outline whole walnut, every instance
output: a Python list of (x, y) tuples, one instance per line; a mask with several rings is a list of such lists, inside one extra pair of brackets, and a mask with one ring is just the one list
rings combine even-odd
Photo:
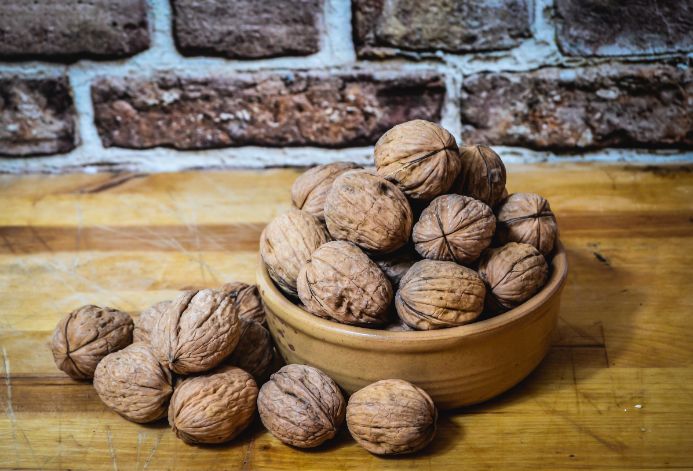
[(400, 379), (388, 379), (376, 382), (352, 394), (347, 405), (346, 419), (349, 430), (354, 439), (369, 452), (380, 455), (412, 453), (421, 450), (431, 442), (435, 434), (438, 414), (434, 403), (428, 394), (420, 388)]
[(309, 311), (317, 316), (348, 324), (359, 325), (371, 325), (384, 324), (387, 320), (388, 308), (393, 296), (393, 291), (389, 280), (376, 264), (360, 249), (354, 244), (344, 241), (333, 241), (323, 245), (314, 252), (309, 260), (301, 269), (298, 279), (298, 291), (300, 299)]
[(71, 312), (60, 320), (53, 333), (51, 344), (51, 349), (56, 366), (74, 379), (89, 379), (93, 377), (95, 369), (100, 360), (110, 353), (121, 349), (132, 343), (134, 325), (130, 316), (123, 312), (107, 307), (103, 308), (92, 305), (85, 305)]
[(413, 265), (401, 280), (399, 289), (395, 297), (395, 304), (398, 315), (407, 324), (417, 330), (427, 330), (459, 326), (472, 322), (480, 315), (483, 309), (486, 290), (484, 283), (475, 271), (452, 262), (428, 260), (422, 260)]
[(134, 342), (144, 342), (149, 343), (152, 329), (154, 328), (159, 317), (161, 317), (165, 311), (171, 304), (171, 300), (166, 300), (155, 304), (146, 309), (141, 312), (137, 321), (134, 327)]
[(243, 431), (252, 421), (256, 408), (258, 389), (256, 383), (250, 374), (237, 367), (224, 366), (209, 374), (187, 378), (177, 384), (169, 406), (168, 420), (177, 437), (190, 444), (217, 444), (231, 440)]
[(162, 366), (153, 353), (150, 346), (142, 342), (138, 342), (131, 345), (122, 350), (109, 354), (98, 365), (95, 372), (93, 385), (101, 400), (109, 407), (127, 419), (139, 423), (151, 422), (166, 416), (168, 401), (173, 392), (172, 375), (166, 367)]
[(483, 250), (489, 246), (492, 240), (496, 225), (495, 217), (490, 207), (483, 203), (470, 197), (453, 194), (441, 196), (433, 200), (429, 206), (423, 211), (419, 220), (414, 227), (412, 236), (418, 253), (428, 259), (452, 261), (461, 264), (469, 264), (477, 260)]
[(399, 285), (401, 279), (404, 275), (418, 259), (415, 251), (409, 246), (404, 246), (406, 247), (391, 254), (387, 254), (374, 260), (381, 270), (383, 271), (390, 281), (393, 287), (395, 287)]
[(324, 208), (327, 195), (334, 181), (338, 176), (347, 171), (362, 168), (356, 164), (349, 162), (337, 162), (324, 165), (319, 165), (308, 170), (301, 175), (295, 180), (291, 190), (291, 197), (293, 205), (297, 208), (305, 211), (324, 221)]
[(234, 350), (240, 338), (241, 326), (238, 317), (238, 308), (235, 299), (222, 290), (206, 289), (187, 291), (174, 300), (158, 321), (151, 333), (150, 341), (153, 350), (160, 362), (175, 373), (185, 375), (209, 370), (217, 365)]
[(453, 186), (453, 191), (479, 200), (493, 208), (503, 198), (506, 182), (506, 169), (499, 155), (489, 147), (484, 145), (465, 146), (460, 149), (462, 169)]
[(318, 219), (307, 212), (295, 209), (291, 209), (286, 213), (279, 216), (269, 223), (263, 231), (260, 240), (260, 253), (270, 276), (279, 287), (287, 294), (294, 297), (297, 295), (296, 280), (300, 268), (309, 258), (312, 252), (324, 243), (330, 240), (328, 233)]
[(502, 245), (508, 242), (528, 243), (538, 249), (544, 256), (548, 256), (553, 250), (558, 231), (556, 220), (547, 200), (537, 194), (531, 193), (515, 193), (503, 200), (497, 209), (498, 225), (497, 238)]
[(404, 194), (393, 184), (383, 178), (368, 172), (355, 170), (342, 174), (335, 180), (327, 197), (325, 208), (325, 218), (328, 229), (333, 238), (353, 242), (368, 252), (385, 253), (392, 252), (405, 245), (409, 239), (413, 222), (412, 210)]
[(396, 183), (407, 196), (413, 199), (431, 199), (448, 191), (459, 173), (461, 165), (458, 147), (453, 136), (446, 130), (437, 124), (422, 120), (414, 120), (397, 125), (385, 133), (377, 142), (374, 150), (375, 162), (378, 174), (387, 179)]
[(236, 347), (233, 352), (224, 362), (238, 367), (251, 374), (258, 383), (265, 377), (272, 362), (273, 358), (273, 343), (269, 332), (259, 323), (252, 321), (241, 319), (241, 330), (240, 339)]
[(488, 287), (487, 305), (490, 311), (499, 312), (514, 308), (530, 298), (544, 286), (548, 277), (548, 266), (544, 257), (532, 245), (512, 242), (499, 248), (486, 250), (479, 263), (479, 274)]
[(222, 289), (236, 298), (236, 303), (238, 306), (238, 315), (240, 319), (245, 320), (254, 321), (264, 325), (266, 321), (264, 308), (256, 285), (250, 285), (240, 282), (231, 282), (224, 285)]
[(262, 386), (258, 399), (258, 410), (263, 424), (273, 435), (286, 444), (301, 448), (311, 448), (319, 445), (335, 436), (343, 423), (345, 415), (345, 400), (337, 384), (328, 376), (318, 369), (304, 365), (293, 364), (285, 366), (271, 376), (270, 380)]

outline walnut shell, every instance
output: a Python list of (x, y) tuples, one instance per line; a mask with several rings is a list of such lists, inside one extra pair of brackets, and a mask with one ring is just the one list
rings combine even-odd
[(264, 308), (256, 285), (250, 285), (240, 282), (231, 282), (224, 285), (221, 289), (236, 297), (236, 302), (238, 306), (238, 315), (240, 319), (257, 322), (264, 325), (266, 321)]
[(344, 173), (335, 180), (327, 197), (325, 208), (325, 218), (328, 230), (334, 239), (351, 241), (367, 251), (379, 253), (387, 253), (392, 252), (403, 246), (409, 239), (413, 222), (412, 210), (404, 194), (393, 184), (383, 178), (366, 171), (357, 170)]
[(388, 308), (393, 296), (391, 284), (385, 275), (373, 261), (360, 249), (354, 244), (344, 241), (333, 241), (323, 245), (312, 254), (311, 258), (300, 271), (298, 279), (298, 289), (299, 297), (309, 311), (317, 316), (348, 324), (359, 325), (371, 325), (382, 324), (387, 321)]
[(418, 258), (414, 250), (409, 246), (405, 246), (405, 248), (391, 254), (387, 254), (381, 258), (376, 259), (374, 260), (380, 269), (383, 271), (390, 281), (393, 287), (397, 287), (404, 275), (418, 259)]
[(188, 374), (206, 371), (216, 366), (235, 349), (240, 337), (241, 327), (238, 317), (238, 306), (235, 299), (222, 290), (203, 289), (184, 292), (175, 299), (158, 321), (151, 334), (150, 341), (154, 352), (161, 363), (177, 374)]
[(177, 437), (190, 444), (217, 444), (231, 440), (243, 431), (252, 421), (256, 408), (258, 389), (256, 383), (250, 374), (237, 367), (225, 366), (207, 375), (186, 378), (177, 385), (169, 406), (168, 420)]
[(251, 374), (258, 383), (265, 377), (272, 362), (273, 358), (273, 343), (269, 332), (259, 323), (252, 321), (241, 319), (241, 330), (240, 339), (232, 354), (226, 359), (224, 363), (236, 366)]
[(348, 402), (346, 418), (349, 430), (354, 439), (369, 452), (380, 455), (412, 453), (421, 450), (431, 442), (436, 432), (437, 410), (430, 396), (422, 389), (403, 380), (395, 379), (388, 379), (376, 382), (352, 394)]
[(335, 436), (343, 423), (345, 415), (345, 400), (337, 384), (328, 376), (318, 369), (304, 365), (293, 364), (285, 366), (271, 376), (270, 380), (262, 386), (258, 399), (258, 409), (262, 423), (275, 436), (283, 442), (296, 447), (307, 448), (315, 447)]
[(166, 416), (168, 401), (173, 391), (171, 372), (159, 362), (152, 351), (150, 346), (142, 342), (138, 342), (105, 357), (98, 365), (95, 372), (93, 385), (101, 400), (110, 408), (128, 420), (139, 423), (151, 422)]
[(351, 162), (338, 162), (324, 165), (319, 165), (308, 170), (294, 180), (291, 190), (291, 197), (293, 205), (297, 208), (306, 211), (319, 219), (324, 221), (324, 208), (327, 195), (334, 181), (338, 176), (347, 171), (362, 168), (356, 164)]
[(488, 300), (487, 305), (491, 311), (496, 312), (512, 309), (527, 300), (540, 290), (546, 282), (548, 277), (548, 266), (544, 257), (532, 245), (512, 242), (499, 248), (487, 250), (481, 258), (479, 266), (479, 274), (488, 287)]
[(309, 259), (312, 252), (324, 243), (330, 240), (329, 235), (318, 219), (303, 210), (291, 209), (286, 213), (279, 216), (269, 223), (263, 231), (260, 240), (260, 253), (270, 276), (279, 287), (287, 294), (293, 297), (297, 296), (296, 279), (301, 266)]
[(497, 210), (498, 222), (497, 238), (501, 244), (511, 242), (526, 243), (532, 245), (540, 251), (544, 256), (548, 256), (553, 250), (558, 231), (556, 220), (547, 200), (537, 194), (531, 193), (513, 193), (502, 202)]
[(385, 133), (377, 142), (374, 150), (375, 162), (378, 174), (395, 183), (411, 199), (431, 199), (448, 191), (459, 173), (461, 165), (458, 149), (455, 139), (449, 132), (437, 124), (422, 120), (413, 120), (395, 126)]
[(479, 200), (493, 208), (503, 198), (506, 182), (506, 169), (499, 155), (489, 147), (484, 145), (463, 146), (460, 151), (462, 169), (453, 186), (453, 191)]
[(155, 304), (144, 310), (140, 314), (136, 324), (135, 322), (133, 337), (135, 342), (142, 342), (149, 343), (152, 329), (154, 328), (159, 317), (161, 317), (166, 310), (171, 304), (171, 300), (166, 300)]
[(427, 330), (459, 326), (472, 322), (480, 315), (483, 309), (486, 290), (484, 283), (475, 271), (452, 262), (428, 260), (422, 260), (413, 265), (400, 282), (400, 286), (395, 298), (395, 304), (398, 315), (407, 324), (417, 330)]
[(130, 316), (123, 312), (107, 307), (103, 308), (92, 305), (85, 305), (71, 312), (60, 320), (54, 331), (51, 342), (51, 349), (56, 366), (74, 379), (89, 379), (93, 377), (95, 369), (100, 360), (110, 353), (121, 349), (132, 343), (134, 325)]
[(431, 203), (422, 213), (413, 230), (413, 239), (417, 253), (428, 259), (453, 261), (460, 264), (469, 264), (477, 260), (483, 250), (489, 246), (492, 240), (496, 224), (495, 217), (490, 207), (483, 203), (470, 197), (459, 195), (452, 194), (441, 196), (435, 199)]

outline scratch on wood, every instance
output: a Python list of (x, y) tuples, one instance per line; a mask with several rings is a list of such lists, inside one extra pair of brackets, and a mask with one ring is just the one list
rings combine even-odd
[[(14, 412), (12, 401), (12, 389), (10, 375), (10, 365), (5, 347), (2, 347), (3, 362), (4, 368), (7, 400), (6, 413), (10, 421), (13, 441), (16, 445), (17, 441), (16, 422), (16, 416)], [(15, 445), (15, 453), (16, 463), (19, 464), (19, 452)]]
[(112, 433), (109, 425), (105, 427), (106, 430), (108, 446), (109, 446), (109, 452), (111, 456), (114, 471), (118, 471), (117, 459), (116, 452), (113, 445), (112, 438)]
[(158, 435), (154, 444), (144, 464), (143, 469), (143, 471), (147, 469), (154, 455), (157, 450), (161, 440), (163, 436), (163, 432), (159, 434)]
[(143, 173), (124, 173), (122, 174), (117, 174), (113, 176), (105, 181), (83, 187), (77, 191), (77, 193), (84, 194), (90, 194), (97, 193), (111, 189), (124, 184), (131, 180), (138, 178), (146, 177), (149, 174)]
[(252, 456), (255, 440), (255, 435), (253, 434), (250, 438), (250, 440), (244, 457), (242, 470), (245, 471), (251, 469), (251, 464)]

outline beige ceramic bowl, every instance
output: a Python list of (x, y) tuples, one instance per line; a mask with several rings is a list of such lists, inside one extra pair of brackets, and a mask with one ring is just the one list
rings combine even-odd
[(266, 308), (268, 326), (281, 354), (288, 363), (307, 364), (319, 368), (331, 377), (349, 394), (380, 379), (399, 378), (407, 380), (425, 389), (442, 410), (483, 402), (507, 390), (527, 376), (541, 361), (550, 347), (551, 335), (557, 323), (561, 293), (567, 277), (567, 260), (563, 246), (559, 243), (552, 263), (550, 277), (545, 287), (535, 296), (517, 308), (492, 318), (463, 326), (440, 330), (395, 332), (350, 326), (319, 318), (298, 307), (285, 297), (272, 282), (262, 261), (257, 272), (257, 283)]

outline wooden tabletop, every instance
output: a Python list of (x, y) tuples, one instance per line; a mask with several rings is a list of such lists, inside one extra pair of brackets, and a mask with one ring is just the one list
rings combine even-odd
[(538, 192), (548, 198), (558, 218), (563, 242), (569, 255), (570, 271), (554, 345), (541, 366), (517, 387), (491, 402), (440, 416), (438, 437), (419, 455), (385, 459), (372, 456), (355, 444), (346, 431), (333, 441), (313, 451), (288, 448), (264, 431), (258, 421), (236, 441), (219, 447), (191, 447), (178, 440), (163, 422), (147, 426), (128, 422), (105, 408), (89, 383), (74, 382), (55, 368), (47, 343), (58, 318), (84, 303), (107, 305), (134, 313), (189, 286), (216, 286), (230, 280), (253, 282), (257, 256), (257, 242), (262, 226), (289, 206), (289, 187), (298, 172), (285, 170), (136, 175), (0, 176), (0, 402), (5, 413), (0, 417), (0, 469), (173, 469), (451, 469), (515, 468), (550, 469), (616, 469), (693, 468), (693, 167), (627, 167), (567, 164), (557, 165), (509, 166), (509, 190)]

